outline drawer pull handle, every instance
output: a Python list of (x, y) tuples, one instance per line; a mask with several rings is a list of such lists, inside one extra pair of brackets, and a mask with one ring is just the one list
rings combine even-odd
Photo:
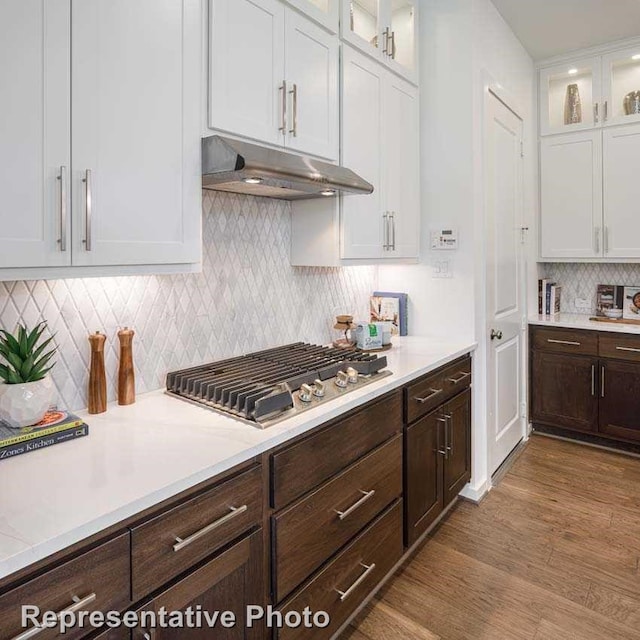
[(340, 520), (344, 520), (346, 518), (350, 515), (375, 495), (375, 489), (368, 492), (362, 490), (359, 492), (364, 495), (356, 502), (350, 507), (344, 511), (333, 510), (338, 515)]
[[(73, 604), (59, 612), (57, 615), (58, 620), (67, 613), (73, 613), (83, 609), (88, 605), (95, 601), (97, 597), (97, 593), (92, 593), (84, 598), (80, 598), (76, 596), (72, 597)], [(37, 625), (30, 628), (13, 638), (12, 640), (27, 640), (34, 637), (41, 632), (51, 627), (48, 626)]]
[(376, 567), (375, 562), (370, 565), (366, 565), (360, 562), (360, 566), (365, 569), (364, 573), (345, 591), (336, 590), (340, 597), (340, 601), (343, 602), (355, 591)]
[(173, 547), (174, 552), (177, 552), (184, 548), (203, 536), (222, 526), (247, 511), (249, 506), (245, 505), (237, 508), (233, 507), (229, 507), (230, 511), (229, 513), (198, 531), (185, 539), (178, 537), (175, 538), (175, 543)]
[(431, 392), (428, 396), (422, 397), (414, 397), (414, 400), (418, 402), (419, 403), (423, 404), (427, 402), (431, 399), (440, 394), (443, 392), (443, 389), (434, 389), (432, 388), (428, 390)]
[(450, 382), (454, 384), (457, 384), (461, 382), (468, 377), (471, 376), (471, 372), (460, 372), (461, 376), (457, 378), (453, 377), (446, 379)]
[(573, 346), (581, 346), (580, 342), (573, 341), (569, 341), (552, 339), (548, 339), (547, 341), (548, 343), (564, 345)]
[(616, 350), (627, 352), (638, 353), (640, 353), (640, 348), (635, 348), (616, 346)]

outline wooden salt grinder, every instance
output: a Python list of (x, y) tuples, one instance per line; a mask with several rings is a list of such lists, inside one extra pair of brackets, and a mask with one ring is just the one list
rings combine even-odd
[(126, 327), (118, 332), (118, 336), (120, 343), (120, 358), (118, 378), (118, 405), (129, 405), (135, 403), (135, 373), (133, 364), (132, 343), (135, 332)]
[(105, 368), (104, 349), (106, 338), (104, 334), (97, 333), (89, 335), (89, 340), (91, 347), (91, 358), (89, 382), (88, 393), (88, 410), (89, 414), (97, 414), (106, 412), (107, 408), (107, 393)]

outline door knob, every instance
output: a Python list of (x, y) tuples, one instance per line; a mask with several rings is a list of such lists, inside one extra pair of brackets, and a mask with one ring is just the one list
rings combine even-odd
[(503, 336), (503, 332), (499, 330), (497, 331), (494, 329), (492, 329), (490, 334), (491, 340), (496, 340), (494, 339), (502, 340)]

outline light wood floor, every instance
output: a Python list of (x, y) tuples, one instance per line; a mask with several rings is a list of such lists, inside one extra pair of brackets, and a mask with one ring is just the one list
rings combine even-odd
[(567, 442), (534, 436), (508, 473), (479, 506), (463, 501), (342, 638), (346, 640), (388, 640), (407, 638), (426, 640), (640, 640), (640, 460)]

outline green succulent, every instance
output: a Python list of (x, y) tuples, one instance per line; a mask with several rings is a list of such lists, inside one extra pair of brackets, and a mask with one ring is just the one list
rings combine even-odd
[(54, 335), (40, 343), (41, 337), (47, 326), (46, 322), (41, 322), (29, 333), (24, 325), (19, 324), (15, 336), (4, 330), (0, 330), (0, 355), (8, 364), (0, 364), (0, 377), (6, 384), (16, 384), (33, 382), (42, 380), (55, 364), (48, 365), (58, 349), (56, 347), (46, 352), (47, 347), (52, 343)]

